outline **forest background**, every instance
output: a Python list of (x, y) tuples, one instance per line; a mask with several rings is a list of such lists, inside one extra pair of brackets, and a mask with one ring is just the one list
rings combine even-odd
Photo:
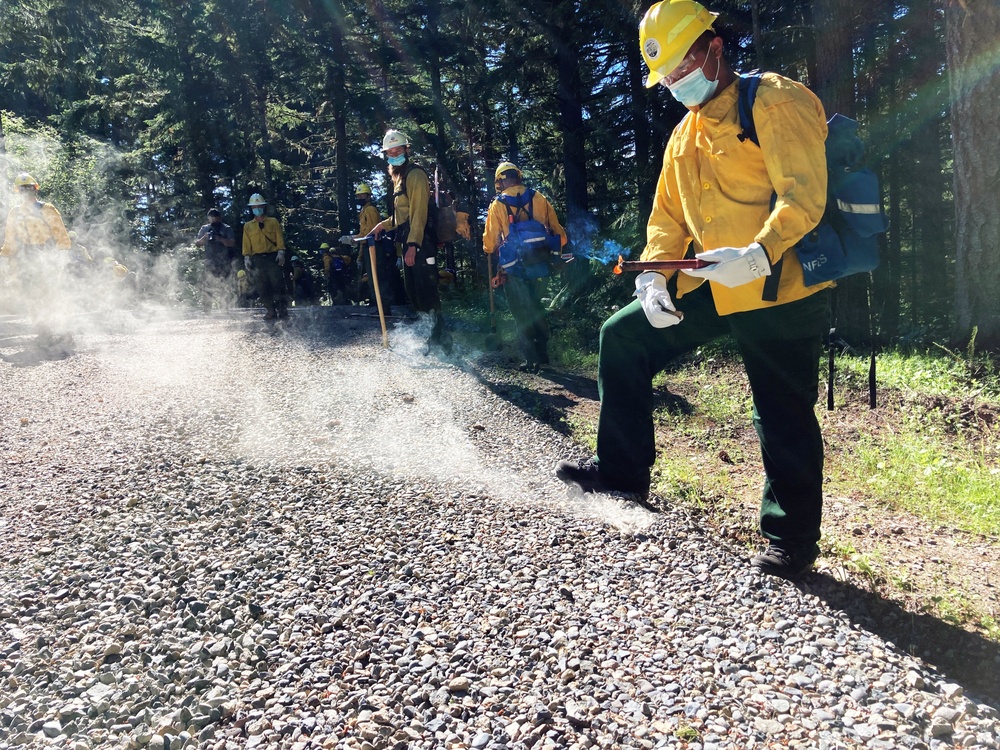
[[(542, 0), (531, 3), (430, 0), (5, 0), (0, 6), (0, 154), (9, 173), (0, 182), (0, 215), (5, 215), (14, 171), (31, 170), (51, 200), (92, 245), (105, 242), (138, 254), (166, 254), (188, 246), (208, 207), (219, 206), (234, 226), (243, 222), (250, 193), (263, 192), (285, 225), (290, 247), (307, 252), (355, 227), (354, 186), (372, 182), (384, 214), (387, 202), (385, 172), (378, 146), (386, 127), (402, 129), (472, 217), (474, 241), (492, 194), (493, 169), (504, 158), (523, 166), (527, 182), (549, 196), (566, 222), (575, 253), (599, 261), (639, 252), (664, 142), (684, 111), (663, 89), (646, 90), (636, 27), (649, 2)], [(841, 284), (839, 323), (843, 336), (866, 339), (870, 298), (878, 338), (895, 344), (966, 343), (976, 335), (980, 349), (1000, 345), (1000, 302), (994, 292), (1000, 231), (996, 199), (999, 176), (1000, 7), (993, 0), (755, 0), (714, 2), (737, 67), (777, 70), (811, 85), (828, 109), (860, 120), (871, 166), (881, 175), (890, 226), (876, 273)], [(591, 262), (564, 277), (582, 316), (598, 320), (625, 295), (599, 262)], [(480, 245), (475, 241), (460, 246), (456, 264), (481, 269)]]

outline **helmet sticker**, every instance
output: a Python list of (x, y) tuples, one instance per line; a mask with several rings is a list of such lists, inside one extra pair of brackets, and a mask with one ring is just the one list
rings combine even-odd
[(644, 47), (644, 51), (648, 59), (654, 60), (660, 55), (660, 45), (655, 39), (651, 38), (646, 40)]

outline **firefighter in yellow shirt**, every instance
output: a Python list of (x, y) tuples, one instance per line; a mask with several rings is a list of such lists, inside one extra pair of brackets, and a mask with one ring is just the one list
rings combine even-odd
[(415, 310), (431, 317), (432, 328), (427, 348), (438, 344), (446, 353), (450, 353), (452, 345), (450, 336), (445, 330), (438, 287), (439, 279), (437, 260), (437, 239), (428, 223), (430, 200), (430, 184), (427, 172), (410, 158), (410, 142), (404, 134), (397, 130), (388, 130), (383, 140), (382, 150), (387, 160), (394, 187), (392, 215), (375, 226), (373, 234), (376, 243), (385, 231), (392, 230), (396, 244), (402, 253), (404, 286), (408, 297)]
[(19, 289), (22, 303), (36, 325), (38, 332), (38, 342), (44, 345), (51, 343), (53, 336), (50, 326), (58, 324), (55, 319), (60, 311), (60, 287), (70, 256), (71, 240), (59, 212), (52, 204), (39, 200), (40, 184), (29, 174), (24, 172), (17, 175), (13, 184), (22, 201), (9, 210), (5, 228), (5, 240), (0, 252), (0, 256), (7, 258)]
[(288, 299), (285, 270), (285, 247), (281, 225), (276, 218), (265, 214), (267, 203), (262, 194), (254, 193), (248, 203), (254, 217), (243, 225), (242, 251), (246, 270), (254, 274), (254, 283), (259, 293), (261, 302), (266, 310), (264, 320), (284, 319), (288, 317)]
[(743, 361), (753, 396), (753, 423), (759, 437), (765, 475), (759, 527), (770, 545), (750, 561), (752, 570), (793, 579), (810, 569), (818, 553), (822, 506), (823, 442), (814, 409), (818, 392), (818, 364), (830, 317), (829, 285), (804, 286), (802, 268), (792, 247), (821, 220), (826, 203), (825, 116), (819, 100), (801, 84), (772, 73), (763, 75), (753, 112), (760, 145), (740, 137), (737, 104), (739, 78), (725, 59), (723, 39), (711, 30), (717, 15), (693, 0), (663, 0), (650, 7), (640, 25), (640, 48), (649, 70), (647, 88), (660, 84), (690, 110), (668, 139), (648, 226), (643, 260), (680, 260), (690, 248), (711, 266), (678, 274), (647, 271), (636, 278), (636, 300), (609, 318), (601, 330), (599, 368), (601, 403), (595, 459), (559, 462), (556, 476), (587, 491), (624, 491), (646, 496), (655, 455), (652, 379), (674, 359), (720, 336), (733, 336)]
[[(395, 267), (396, 253), (394, 244), (384, 238), (376, 246), (377, 272), (383, 308), (386, 314), (391, 314), (392, 288), (393, 275), (398, 273)], [(373, 202), (371, 188), (363, 182), (356, 190), (356, 198), (359, 208), (359, 232), (356, 238), (349, 235), (341, 238), (341, 242), (355, 244), (355, 239), (366, 238), (383, 219)], [(358, 259), (362, 272), (359, 296), (374, 305), (374, 283), (368, 244), (362, 243), (358, 246), (359, 254)]]
[[(522, 171), (513, 163), (503, 162), (495, 170), (495, 185), (498, 195), (489, 207), (483, 237), (483, 250), (489, 254), (499, 251), (498, 275), (504, 279), (503, 289), (517, 328), (519, 348), (524, 359), (519, 369), (536, 373), (541, 367), (549, 364), (548, 346), (549, 326), (542, 300), (551, 266), (561, 259), (560, 249), (567, 243), (566, 233), (556, 217), (555, 210), (545, 196), (522, 185)], [(539, 251), (528, 250), (535, 258), (524, 258), (519, 250), (537, 245)], [(524, 232), (518, 232), (523, 228), (530, 228)], [(539, 262), (528, 264), (533, 259)]]

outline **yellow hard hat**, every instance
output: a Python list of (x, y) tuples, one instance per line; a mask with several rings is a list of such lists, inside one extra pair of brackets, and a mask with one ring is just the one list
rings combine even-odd
[(245, 277), (246, 275), (246, 271), (242, 269), (240, 269), (237, 273), (237, 278), (241, 279)]
[(355, 192), (356, 195), (366, 194), (370, 196), (372, 192), (371, 188), (365, 183), (360, 183)]
[(711, 12), (695, 0), (662, 0), (649, 8), (640, 24), (639, 33), (641, 52), (650, 72), (645, 84), (647, 88), (654, 86), (678, 67), (691, 47), (702, 34), (711, 28), (718, 14)]
[(495, 181), (500, 180), (505, 173), (509, 171), (516, 171), (518, 178), (522, 178), (522, 172), (518, 167), (509, 161), (506, 161), (499, 164), (495, 172)]
[(331, 247), (329, 243), (323, 242), (319, 247), (319, 249), (323, 250), (328, 249)]
[(23, 172), (18, 174), (14, 181), (14, 186), (19, 188), (30, 186), (37, 190), (40, 187), (38, 182), (27, 172)]

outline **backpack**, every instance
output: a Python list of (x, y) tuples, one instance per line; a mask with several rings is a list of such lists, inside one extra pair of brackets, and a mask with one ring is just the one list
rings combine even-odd
[[(439, 207), (435, 201), (434, 190), (430, 188), (425, 229), (425, 234), (429, 234), (437, 245), (454, 241), (456, 237), (457, 215), (453, 204)], [(410, 173), (415, 169), (423, 170), (427, 175), (427, 170), (419, 164), (411, 161), (404, 174), (401, 183), (401, 190), (393, 195), (406, 195), (406, 182)], [(428, 182), (430, 187), (430, 179), (428, 175)], [(397, 237), (402, 236), (397, 231)]]
[(437, 240), (439, 244), (454, 242), (458, 236), (458, 217), (454, 198), (447, 192), (440, 188), (439, 170), (435, 167), (434, 184), (434, 196), (431, 201), (436, 209), (435, 221), (437, 233)]
[[(873, 271), (879, 264), (878, 235), (886, 232), (888, 224), (882, 205), (878, 178), (870, 169), (860, 167), (865, 146), (857, 134), (858, 122), (839, 114), (835, 114), (829, 119), (826, 146), (828, 181), (827, 205), (820, 223), (793, 247), (802, 266), (805, 286), (810, 286), (839, 279), (852, 274)], [(738, 112), (742, 141), (749, 140), (759, 147), (753, 116), (753, 107), (762, 75), (761, 70), (739, 75)], [(776, 295), (776, 281), (772, 288)]]
[[(515, 196), (502, 194), (497, 197), (498, 201), (506, 207), (508, 222), (508, 233), (498, 248), (500, 267), (507, 273), (531, 279), (545, 278), (550, 274), (550, 262), (560, 259), (560, 238), (549, 233), (545, 225), (533, 218), (533, 198), (536, 192), (529, 188), (520, 195)], [(526, 219), (518, 220), (517, 215), (522, 212), (527, 215)]]

